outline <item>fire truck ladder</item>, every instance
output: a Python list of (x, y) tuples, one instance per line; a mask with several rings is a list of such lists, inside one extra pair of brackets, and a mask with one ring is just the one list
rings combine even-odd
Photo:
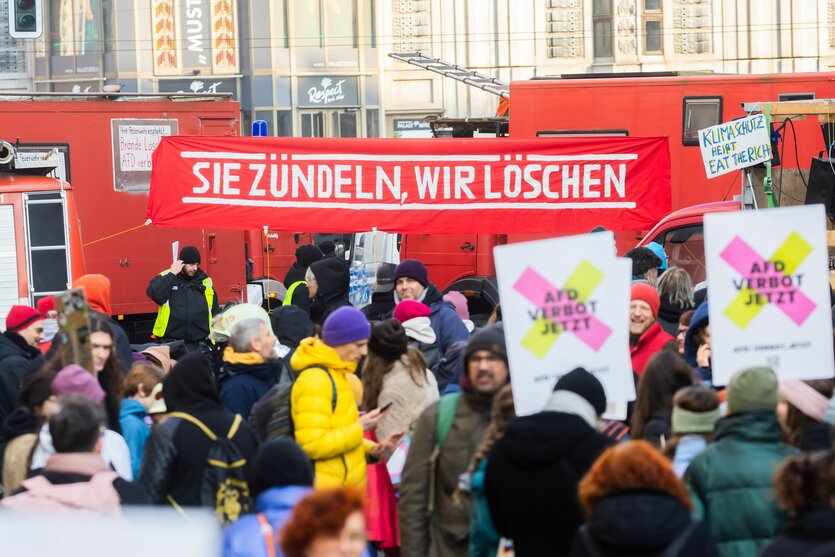
[(508, 83), (473, 70), (443, 61), (438, 58), (432, 58), (419, 52), (396, 52), (387, 54), (389, 57), (442, 75), (506, 99), (510, 96)]

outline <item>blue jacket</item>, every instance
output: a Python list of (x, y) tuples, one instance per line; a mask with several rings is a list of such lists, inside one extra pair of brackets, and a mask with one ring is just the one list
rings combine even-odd
[(145, 419), (147, 412), (142, 403), (134, 399), (122, 399), (119, 420), (123, 436), (129, 448), (131, 466), (134, 478), (138, 478), (143, 457), (146, 442), (151, 432), (150, 427), (146, 424)]
[(712, 373), (710, 368), (703, 368), (699, 367), (696, 361), (697, 351), (697, 347), (692, 339), (694, 330), (709, 324), (708, 302), (704, 301), (695, 311), (685, 337), (684, 346), (684, 357), (687, 362), (701, 377), (706, 384), (712, 385)]
[(489, 557), (495, 555), (500, 542), (501, 537), (496, 530), (491, 518), (487, 502), (484, 482), (487, 459), (483, 459), (472, 476), (470, 488), (473, 498), (472, 514), (470, 524), (469, 557)]
[(436, 336), (436, 340), (442, 357), (451, 345), (458, 341), (468, 341), (470, 334), (462, 320), (455, 311), (454, 307), (450, 302), (444, 301), (441, 293), (434, 285), (430, 284), (426, 289), (426, 295), (423, 301), (430, 309), (430, 324)]
[(238, 363), (225, 362), (221, 375), (218, 380), (220, 400), (224, 407), (233, 414), (240, 414), (244, 420), (248, 420), (253, 405), (276, 383), (281, 370), (279, 360), (272, 360), (261, 363), (250, 365)]
[[(257, 514), (249, 514), (241, 518), (226, 529), (223, 536), (223, 557), (267, 557), (266, 543)], [(270, 488), (257, 496), (255, 501), (256, 513), (263, 512), (274, 531), (274, 539), (277, 545), (280, 538), (280, 530), (289, 518), (295, 505), (306, 495), (312, 491), (311, 487), (293, 486)], [(276, 557), (283, 557), (280, 547), (276, 547)]]

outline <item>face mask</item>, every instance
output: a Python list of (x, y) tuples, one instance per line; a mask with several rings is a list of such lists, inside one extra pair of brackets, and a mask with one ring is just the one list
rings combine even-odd
[(53, 340), (59, 329), (57, 319), (43, 319), (43, 334), (45, 341), (49, 341)]

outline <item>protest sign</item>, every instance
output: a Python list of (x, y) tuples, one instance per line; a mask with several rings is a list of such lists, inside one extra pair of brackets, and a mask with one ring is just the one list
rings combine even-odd
[(635, 393), (628, 342), (631, 261), (615, 258), (614, 236), (610, 232), (499, 246), (494, 251), (515, 406), (518, 416), (541, 412), (559, 376), (577, 367), (583, 367), (594, 374), (603, 384), (610, 402), (622, 402), (634, 399)]
[(835, 373), (824, 208), (820, 204), (758, 211), (705, 215), (705, 227), (711, 358), (714, 385), (725, 385), (736, 372), (750, 366), (767, 366), (774, 369), (780, 379), (806, 379), (831, 378)]
[(584, 137), (486, 140), (278, 138), (268, 137), (178, 137), (163, 137), (154, 154), (147, 216), (157, 226), (257, 229), (296, 232), (321, 222), (331, 232), (362, 232), (370, 230), (405, 233), (575, 233), (605, 222), (611, 230), (649, 229), (671, 210), (670, 161), (668, 138)]
[(772, 159), (770, 136), (764, 115), (760, 114), (699, 130), (698, 135), (701, 152), (708, 179)]

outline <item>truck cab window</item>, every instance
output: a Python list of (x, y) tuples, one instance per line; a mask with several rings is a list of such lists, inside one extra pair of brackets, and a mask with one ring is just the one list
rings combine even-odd
[(688, 272), (694, 285), (705, 280), (706, 276), (704, 242), (703, 225), (697, 224), (668, 230), (651, 240), (663, 246), (668, 259), (668, 268), (675, 266), (682, 268)]
[(697, 97), (683, 97), (682, 138), (682, 144), (686, 146), (695, 146), (699, 144), (698, 137), (698, 130), (722, 123), (722, 96), (699, 96)]

